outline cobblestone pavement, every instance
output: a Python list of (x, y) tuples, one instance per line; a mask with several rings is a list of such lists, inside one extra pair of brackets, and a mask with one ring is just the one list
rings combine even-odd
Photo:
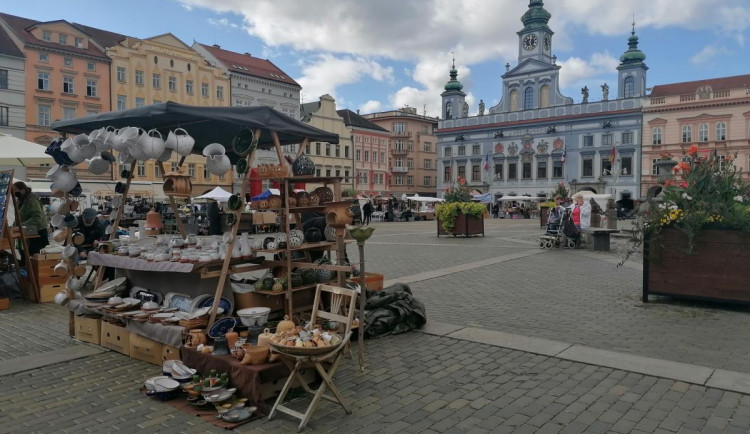
[[(511, 350), (417, 333), (373, 340), (368, 343), (369, 370), (360, 374), (354, 360), (347, 360), (335, 378), (355, 411), (350, 417), (333, 403), (323, 402), (309, 426), (309, 432), (408, 433), (456, 432), (630, 433), (747, 432), (750, 427), (750, 396)], [(59, 364), (3, 378), (4, 387), (0, 389), (0, 432), (161, 432), (222, 432), (208, 423), (140, 394), (138, 390), (144, 378), (159, 372), (159, 368), (110, 352), (80, 360)], [(235, 432), (296, 432), (296, 422), (282, 415), (273, 421), (259, 420), (240, 427)]]
[[(333, 403), (323, 402), (309, 426), (311, 432), (597, 432), (634, 433), (750, 432), (750, 396), (676, 381), (439, 336), (413, 333), (367, 341), (368, 370), (360, 374), (355, 361), (347, 358), (335, 379), (355, 410), (350, 417)], [(658, 300), (646, 306), (640, 302), (640, 270), (614, 267), (618, 255), (559, 250), (520, 254), (536, 250), (539, 222), (489, 220), (484, 238), (459, 239), (435, 237), (435, 222), (379, 223), (367, 247), (368, 270), (385, 273), (387, 278), (409, 280), (427, 271), (452, 270), (439, 277), (411, 283), (416, 295), (427, 305), (428, 320), (471, 326), (750, 373), (750, 338), (745, 337), (750, 319), (747, 308), (732, 309), (722, 305)], [(214, 426), (140, 394), (138, 389), (145, 378), (159, 373), (160, 368), (112, 352), (108, 352), (0, 377), (0, 432), (220, 432)], [(67, 311), (59, 306), (13, 303), (10, 310), (0, 312), (0, 364), (81, 344), (67, 338)], [(241, 427), (237, 432), (296, 432), (296, 422), (281, 414), (275, 421), (257, 420)], [(492, 259), (516, 253), (522, 257), (501, 262)], [(355, 247), (349, 247), (350, 258), (359, 261)]]

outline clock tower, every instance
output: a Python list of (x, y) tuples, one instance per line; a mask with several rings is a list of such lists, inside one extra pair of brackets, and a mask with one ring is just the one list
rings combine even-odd
[(524, 28), (517, 33), (519, 36), (519, 64), (528, 59), (533, 59), (550, 64), (552, 63), (552, 37), (554, 33), (547, 25), (552, 15), (544, 8), (543, 0), (530, 0), (529, 8), (521, 18)]

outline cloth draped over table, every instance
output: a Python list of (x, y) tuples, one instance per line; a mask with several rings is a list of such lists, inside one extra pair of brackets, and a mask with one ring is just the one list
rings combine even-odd
[(422, 327), (426, 322), (426, 312), (424, 304), (414, 297), (408, 285), (404, 284), (396, 284), (379, 291), (367, 291), (367, 300), (365, 306), (365, 327), (364, 332), (366, 337), (371, 338), (383, 337), (387, 335), (404, 333)]

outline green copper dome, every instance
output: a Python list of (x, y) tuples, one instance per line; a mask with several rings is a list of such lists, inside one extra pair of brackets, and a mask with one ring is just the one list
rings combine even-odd
[(544, 9), (544, 5), (542, 0), (530, 0), (529, 8), (522, 17), (521, 20), (524, 25), (524, 30), (531, 29), (542, 28), (547, 27), (548, 22), (551, 17), (550, 13)]
[(646, 55), (642, 51), (638, 49), (638, 42), (639, 38), (635, 34), (634, 27), (628, 40), (629, 49), (619, 57), (622, 64), (633, 64), (642, 63), (646, 59)]
[(446, 83), (444, 87), (445, 91), (462, 91), (463, 86), (457, 79), (457, 71), (455, 67), (455, 62), (454, 60), (450, 72), (450, 80)]

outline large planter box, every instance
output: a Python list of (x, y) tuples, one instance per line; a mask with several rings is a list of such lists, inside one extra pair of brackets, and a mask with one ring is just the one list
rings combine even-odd
[(484, 236), (484, 221), (483, 217), (478, 217), (471, 215), (465, 215), (461, 213), (456, 216), (456, 224), (451, 232), (447, 232), (443, 227), (441, 221), (437, 218), (437, 226), (438, 236), (443, 235), (463, 236), (480, 235)]
[(643, 286), (643, 301), (647, 303), (649, 294), (711, 300), (750, 303), (750, 269), (747, 265), (750, 261), (750, 233), (730, 230), (702, 230), (696, 239), (694, 255), (686, 255), (687, 237), (677, 229), (665, 229), (656, 240), (646, 240), (644, 247)]

